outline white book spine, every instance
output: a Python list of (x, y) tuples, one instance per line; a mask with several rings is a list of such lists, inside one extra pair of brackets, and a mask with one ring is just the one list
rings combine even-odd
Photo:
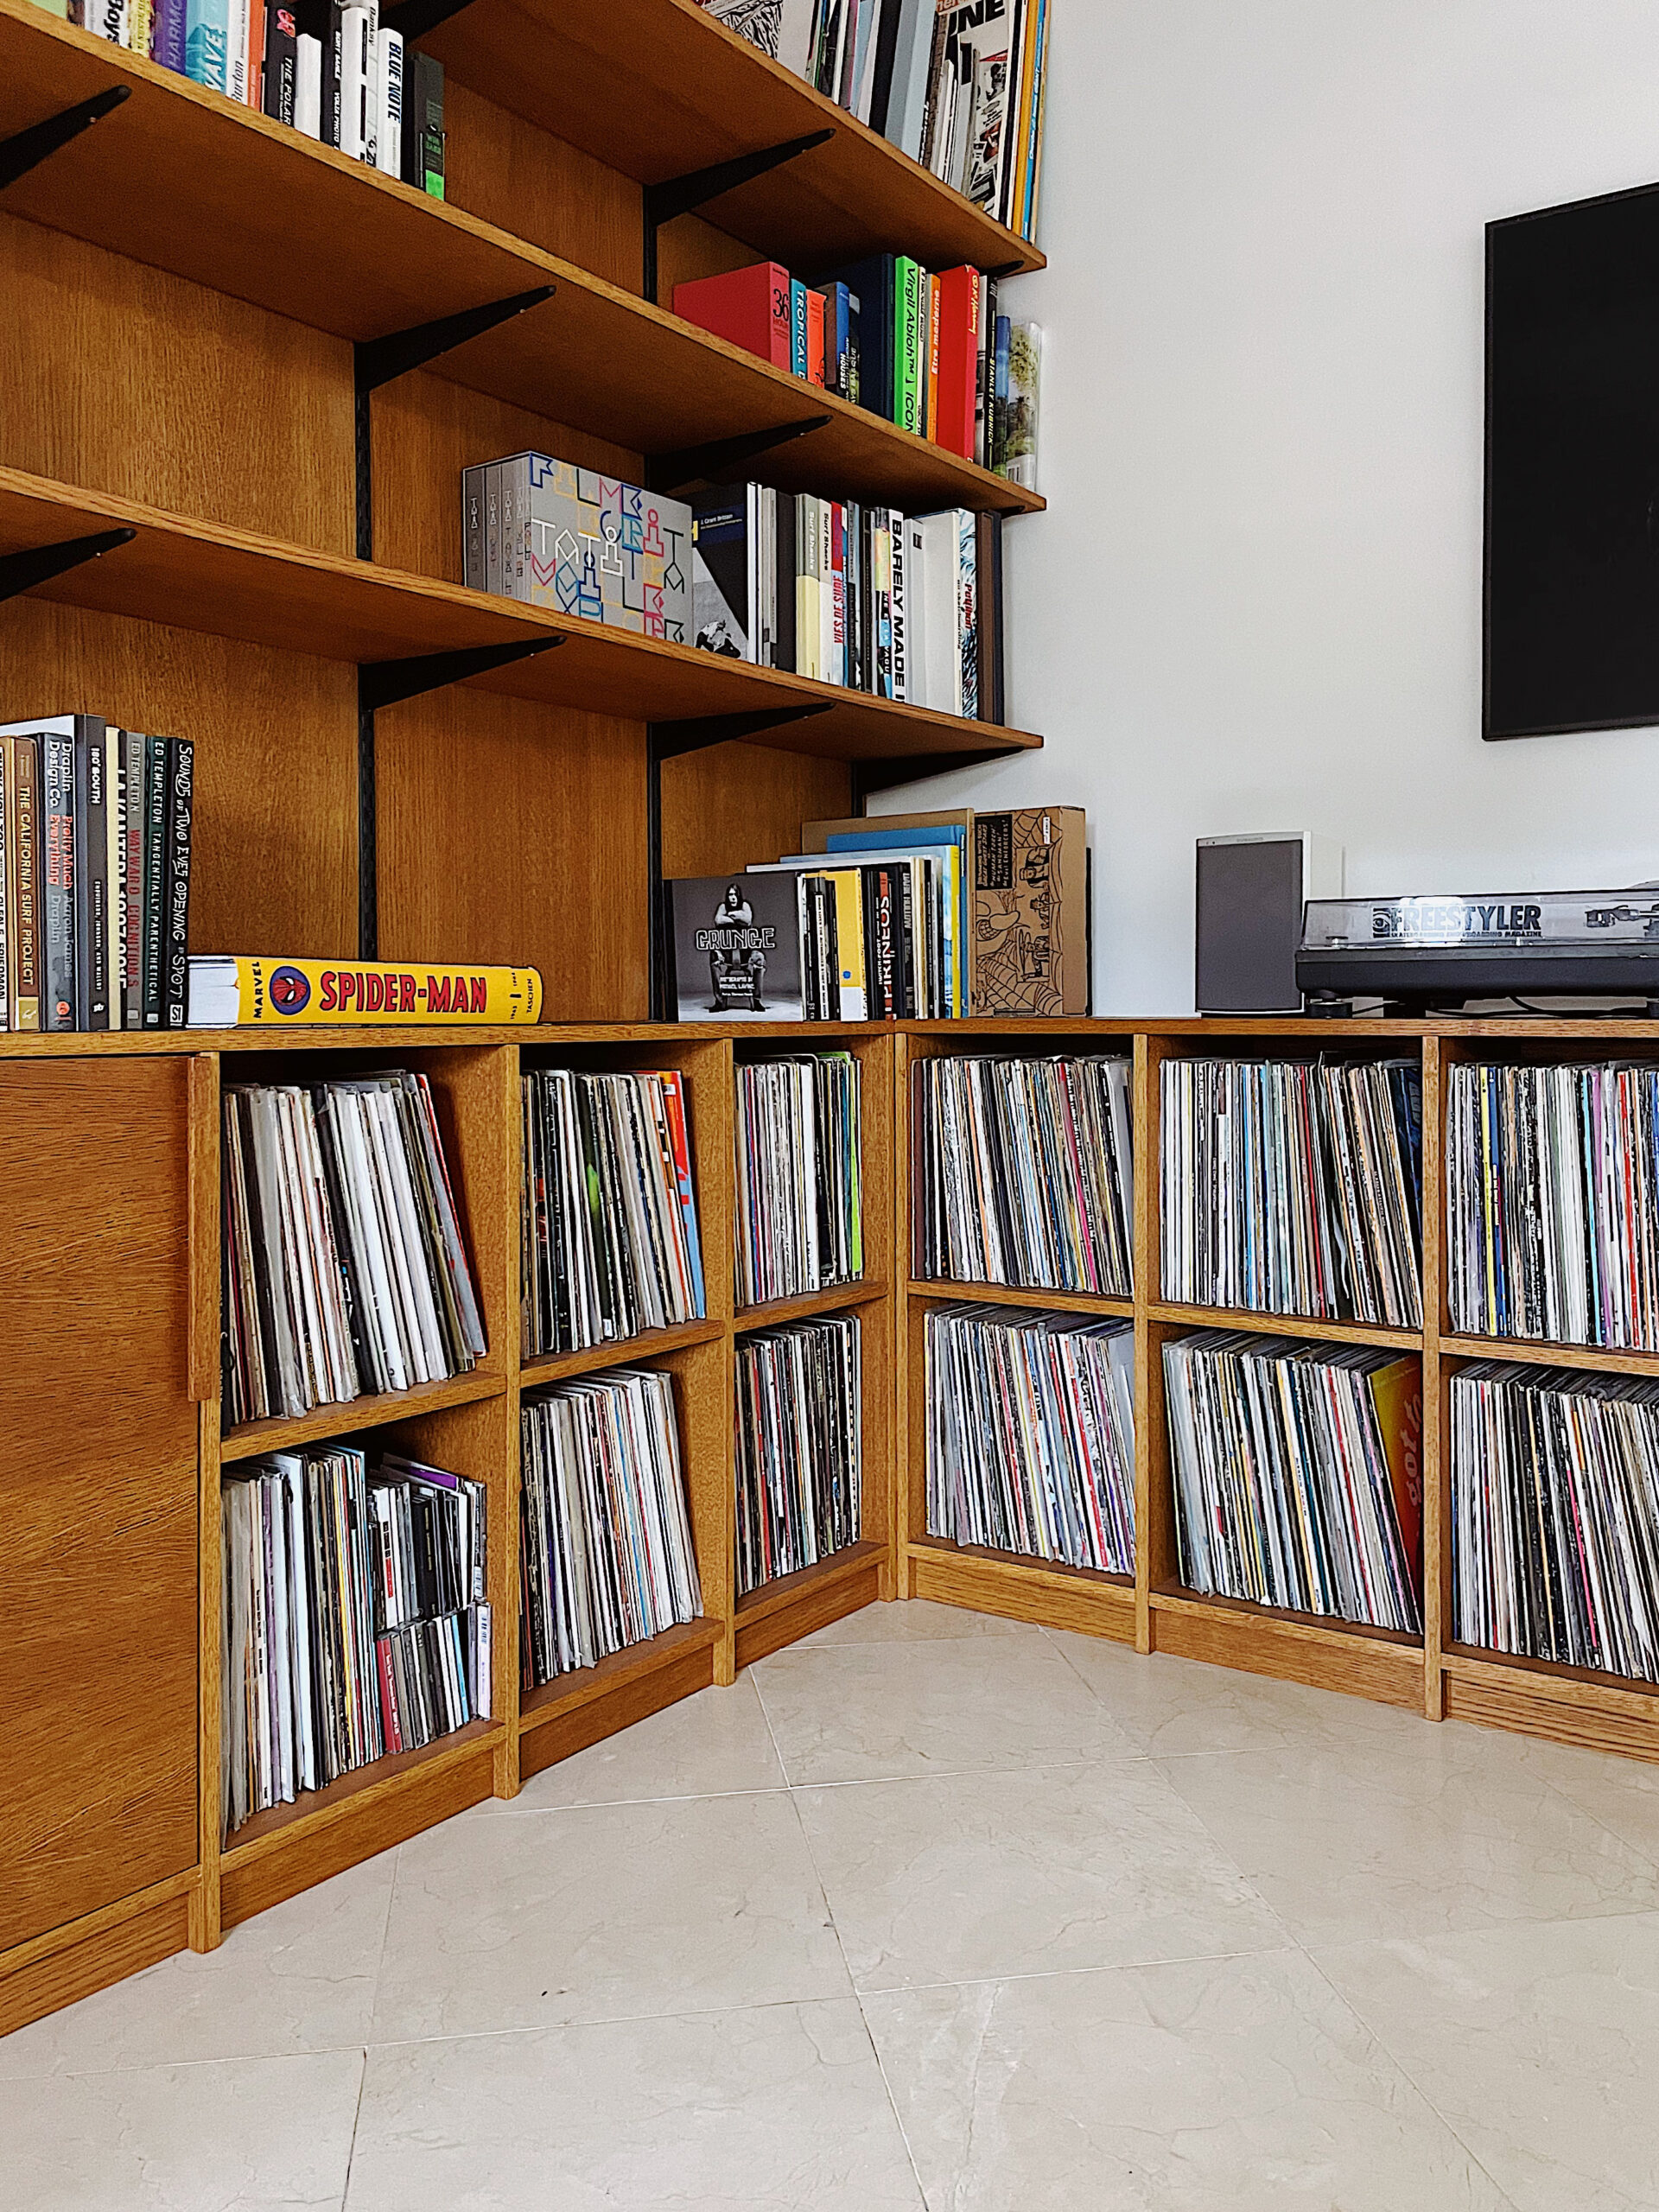
[(366, 150), (366, 126), (372, 41), (371, 18), (367, 8), (352, 7), (341, 11), (341, 33), (340, 150), (352, 159), (363, 160)]
[(376, 41), (379, 102), (376, 143), (376, 167), (384, 174), (397, 177), (401, 175), (404, 61), (404, 41), (400, 34), (386, 27), (378, 30)]
[(224, 89), (229, 98), (239, 104), (247, 105), (249, 46), (249, 14), (246, 0), (232, 0), (226, 12), (226, 46)]
[(302, 33), (296, 37), (295, 128), (315, 141), (321, 137), (321, 41), (316, 36)]

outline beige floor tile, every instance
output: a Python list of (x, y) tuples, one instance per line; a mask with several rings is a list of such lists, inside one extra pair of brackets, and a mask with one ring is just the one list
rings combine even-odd
[(920, 2212), (921, 2199), (858, 2005), (848, 2000), (403, 2046), (370, 2052), (347, 2204), (349, 2212), (444, 2212), (466, 2205), (500, 2212)]
[(0, 2202), (9, 2212), (339, 2212), (346, 2180), (363, 2061), (360, 2050), (322, 2055), (236, 2061), (44, 2080), (0, 2087)]
[(754, 1669), (762, 1701), (791, 1785), (857, 1781), (977, 1769), (1007, 1768), (1126, 1751), (1131, 1748), (1094, 1695), (1045, 1638), (984, 1638), (787, 1650)]
[(1050, 1640), (1081, 1675), (1137, 1750), (1163, 1757), (1265, 1749), (1360, 1735), (1390, 1739), (1430, 1726), (1419, 1716), (1346, 1695), (1162, 1654), (1140, 1655), (1122, 1644), (1061, 1630), (1049, 1630)]
[(1650, 2212), (1659, 2202), (1659, 1914), (1500, 1929), (1451, 1936), (1320, 1949), (1316, 1960), (1355, 2009), (1523, 2212)]
[(799, 1641), (791, 1649), (808, 1650), (834, 1645), (974, 1640), (987, 1637), (1028, 1639), (1043, 1632), (1029, 1624), (923, 1599), (871, 1604)]
[(785, 1778), (753, 1681), (747, 1672), (730, 1688), (709, 1688), (529, 1778), (517, 1799), (489, 1801), (492, 1810), (507, 1815), (571, 1806), (728, 1794), (783, 1789)]
[(803, 1790), (797, 1797), (856, 1986), (864, 1990), (1280, 1948), (1285, 1930), (1154, 1768), (1141, 1760), (1123, 1760)]
[(1452, 1932), (1511, 1922), (1632, 1914), (1659, 1907), (1659, 1876), (1653, 1865), (1529, 1770), (1516, 1743), (1494, 1732), (1448, 1722), (1382, 1740), (1370, 1732), (1224, 1757), (1160, 1761), (1161, 1770), (1300, 1941), (1337, 1942)]
[(937, 2212), (1509, 2212), (1508, 2201), (1300, 1951), (1250, 1957), (912, 1991), (866, 1998), (865, 2009), (930, 2206)]
[(847, 1974), (796, 1811), (785, 1792), (470, 1818), (448, 1823), (402, 1847), (371, 2039), (382, 2042), (736, 2005), (840, 1997), (849, 1993)]
[(230, 1930), (218, 1950), (199, 1955), (187, 1951), (0, 2040), (0, 2080), (355, 2047), (367, 2036), (391, 1900), (396, 1854), (389, 1851)]
[(1513, 1738), (1529, 1770), (1593, 1816), (1649, 1861), (1659, 1864), (1659, 1764), (1577, 1747), (1516, 1738)]

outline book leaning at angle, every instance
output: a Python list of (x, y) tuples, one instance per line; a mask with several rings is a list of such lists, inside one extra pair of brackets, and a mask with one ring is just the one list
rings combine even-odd
[(496, 965), (473, 968), (335, 962), (256, 957), (206, 956), (189, 962), (189, 1027), (467, 1024), (534, 1024), (540, 1017), (542, 986), (538, 970)]

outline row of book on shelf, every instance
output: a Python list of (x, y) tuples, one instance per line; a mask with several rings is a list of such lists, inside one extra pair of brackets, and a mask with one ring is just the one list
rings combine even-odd
[(738, 876), (674, 880), (670, 883), (676, 1001), (680, 1020), (948, 1019), (972, 1015), (1039, 1015), (1084, 1011), (1089, 987), (1090, 865), (1083, 810), (1057, 807), (976, 813), (972, 810), (806, 823), (803, 852), (752, 864)]
[(1040, 185), (1048, 0), (702, 0), (709, 12), (1023, 238), (1035, 235)]
[(48, 11), (393, 177), (442, 199), (446, 182), (443, 66), (423, 52), (406, 54), (402, 34), (380, 20), (379, 1), (302, 0), (285, 7), (275, 0), (37, 0)]
[(957, 508), (924, 516), (749, 484), (676, 499), (530, 451), (462, 471), (464, 584), (586, 620), (972, 720), (1002, 719), (1001, 518)]
[(62, 1033), (183, 1027), (187, 1004), (194, 778), (193, 741), (124, 731), (91, 714), (45, 716), (0, 728), (0, 1029)]
[(810, 283), (772, 260), (676, 284), (671, 300), (676, 315), (811, 385), (827, 391), (1027, 488), (1035, 488), (1042, 327), (998, 313), (998, 279), (966, 264), (935, 274), (911, 257), (882, 253)]

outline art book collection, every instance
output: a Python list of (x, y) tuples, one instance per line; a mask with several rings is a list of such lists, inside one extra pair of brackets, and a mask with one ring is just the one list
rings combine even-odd
[(192, 741), (116, 729), (99, 715), (73, 713), (0, 725), (0, 1030), (50, 1033), (179, 1028), (187, 1011), (194, 755)]
[(709, 13), (798, 75), (1023, 238), (1035, 236), (1040, 183), (1048, 0), (702, 0)]

